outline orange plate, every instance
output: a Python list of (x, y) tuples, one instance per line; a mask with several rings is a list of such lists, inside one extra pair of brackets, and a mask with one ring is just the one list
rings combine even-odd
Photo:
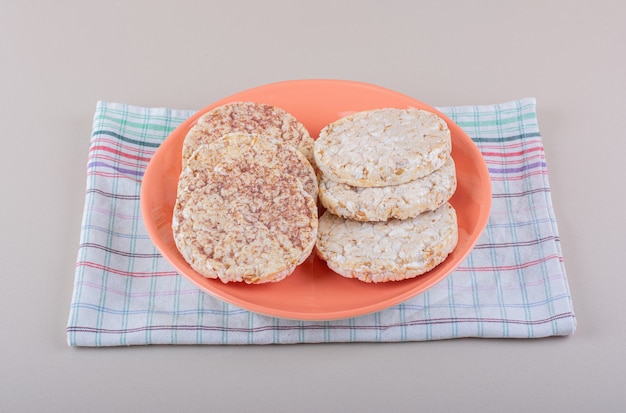
[[(299, 80), (275, 83), (247, 90), (221, 100), (199, 111), (176, 128), (157, 150), (146, 170), (143, 180), (141, 195), (141, 208), (147, 230), (153, 242), (167, 260), (184, 276), (204, 291), (225, 301), (254, 312), (277, 317), (301, 320), (332, 320), (368, 314), (400, 303), (428, 289), (449, 275), (470, 252), (487, 223), (491, 202), (491, 189), (487, 167), (478, 149), (462, 129), (434, 108), (403, 94), (376, 86), (358, 82), (334, 80)], [(451, 129), (453, 148), (452, 155), (457, 166), (458, 187), (451, 201), (457, 212), (459, 229), (458, 245), (445, 261), (430, 272), (409, 280), (376, 284), (368, 284), (357, 280), (345, 278), (333, 272), (314, 254), (284, 280), (277, 283), (254, 285), (239, 283), (224, 284), (218, 280), (206, 279), (192, 269), (176, 249), (171, 228), (171, 219), (176, 196), (177, 182), (181, 168), (181, 148), (186, 133), (200, 115), (220, 105), (234, 101), (251, 101), (278, 106), (290, 112), (306, 126), (313, 137), (317, 137), (323, 126), (353, 112), (386, 107), (404, 108), (409, 106), (432, 111), (445, 119)]]

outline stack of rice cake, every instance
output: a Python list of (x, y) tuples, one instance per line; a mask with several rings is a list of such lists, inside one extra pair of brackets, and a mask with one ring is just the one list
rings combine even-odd
[(223, 282), (241, 282), (256, 284), (280, 281), (292, 273), (311, 253), (315, 244), (318, 226), (317, 197), (318, 188), (315, 171), (307, 158), (312, 159), (313, 141), (308, 132), (294, 117), (280, 108), (251, 102), (236, 102), (218, 107), (200, 117), (188, 133), (183, 144), (183, 166), (179, 179), (172, 223), (175, 243), (182, 256), (194, 270), (207, 278), (219, 279)]
[(320, 218), (316, 251), (332, 270), (346, 277), (373, 283), (409, 279), (429, 271), (441, 263), (454, 249), (458, 240), (458, 229), (455, 209), (448, 203), (457, 186), (454, 162), (451, 156), (451, 136), (445, 120), (430, 112), (414, 108), (402, 109), (387, 108), (355, 113), (324, 127), (314, 145), (314, 157), (319, 173), (319, 198), (326, 211)]

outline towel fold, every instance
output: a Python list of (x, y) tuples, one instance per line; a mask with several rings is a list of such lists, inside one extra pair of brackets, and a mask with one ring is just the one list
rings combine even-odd
[(152, 155), (171, 131), (195, 111), (137, 107), (118, 103), (99, 102), (95, 113), (87, 169), (87, 188), (73, 293), (67, 329), (68, 344), (72, 346), (112, 346), (162, 344), (240, 344), (418, 341), (468, 337), (501, 338), (533, 338), (573, 334), (576, 324), (552, 205), (545, 156), (536, 117), (536, 102), (532, 97), (502, 104), (437, 108), (460, 126), (473, 139), (485, 158), (491, 177), (493, 200), (489, 222), (471, 253), (451, 275), (430, 289), (401, 304), (375, 313), (342, 320), (319, 322), (286, 320), (254, 313), (224, 302), (200, 290), (177, 273), (154, 247), (144, 227), (140, 210), (140, 190), (143, 173)]

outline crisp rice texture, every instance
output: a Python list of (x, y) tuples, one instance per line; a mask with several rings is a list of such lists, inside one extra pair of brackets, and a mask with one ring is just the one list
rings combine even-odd
[(315, 243), (318, 224), (317, 206), (313, 197), (305, 191), (298, 178), (273, 165), (264, 163), (263, 145), (252, 145), (240, 156), (233, 156), (210, 168), (206, 168), (207, 162), (215, 155), (206, 144), (198, 148), (190, 158), (179, 179), (177, 200), (174, 209), (172, 227), (176, 244), (182, 255), (194, 270), (208, 278), (218, 278), (223, 282), (243, 282), (254, 284), (280, 281), (292, 273), (311, 253)]
[(238, 132), (263, 136), (265, 138), (287, 143), (295, 147), (312, 163), (314, 162), (313, 151), (314, 142), (308, 131), (294, 116), (282, 109), (271, 105), (252, 102), (234, 102), (219, 106), (202, 115), (190, 129), (184, 140), (182, 152), (183, 164), (200, 145), (212, 142), (229, 133)]
[(430, 112), (413, 108), (403, 109), (385, 108), (356, 113), (340, 119), (324, 127), (315, 143), (314, 153), (316, 165), (328, 179), (353, 186), (366, 187), (393, 185), (405, 183), (430, 174), (444, 164), (451, 152), (451, 136), (446, 122), (438, 116)]
[(447, 256), (453, 251), (458, 241), (458, 231), (456, 213), (454, 209), (448, 202), (434, 211), (425, 212), (412, 219), (377, 222), (361, 222), (340, 217), (327, 211), (320, 217), (316, 251), (319, 257), (325, 260), (330, 269), (342, 276), (372, 283), (403, 280), (414, 277), (429, 271), (444, 261)]
[(268, 167), (283, 171), (298, 178), (301, 182), (304, 190), (316, 200), (318, 195), (318, 185), (316, 172), (308, 160), (294, 147), (286, 143), (266, 139), (262, 136), (239, 133), (229, 133), (210, 143), (206, 144), (207, 148), (202, 155), (202, 161), (207, 168), (211, 168), (222, 162), (244, 156), (257, 157), (256, 162), (261, 162)]
[(360, 221), (384, 221), (392, 218), (401, 219), (412, 218), (423, 212), (434, 210), (450, 199), (456, 190), (457, 183), (455, 165), (451, 156), (443, 166), (427, 176), (413, 180), (407, 183), (382, 187), (357, 187), (335, 182), (322, 175), (319, 184), (319, 196), (320, 202), (326, 209), (339, 216)]

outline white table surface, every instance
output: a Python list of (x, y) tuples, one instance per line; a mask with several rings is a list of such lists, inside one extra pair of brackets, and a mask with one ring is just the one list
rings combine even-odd
[[(0, 179), (3, 194), (0, 227), (3, 286), (0, 291), (0, 412), (168, 412), (172, 411), (353, 412), (613, 412), (626, 410), (626, 329), (624, 325), (626, 277), (619, 263), (626, 255), (624, 204), (626, 138), (622, 126), (626, 116), (626, 3), (619, 1), (479, 1), (475, 6), (463, 1), (170, 1), (31, 1), (5, 0), (0, 3), (0, 127), (3, 146)], [(492, 340), (466, 339), (421, 343), (187, 347), (165, 346), (93, 349), (67, 347), (65, 336), (83, 208), (86, 165), (92, 118), (97, 100), (192, 109), (247, 88), (281, 80), (308, 78), (352, 79), (391, 88), (436, 106), (498, 103), (530, 96), (537, 97), (539, 123), (545, 146), (554, 205), (579, 328), (572, 337), (535, 340)]]

